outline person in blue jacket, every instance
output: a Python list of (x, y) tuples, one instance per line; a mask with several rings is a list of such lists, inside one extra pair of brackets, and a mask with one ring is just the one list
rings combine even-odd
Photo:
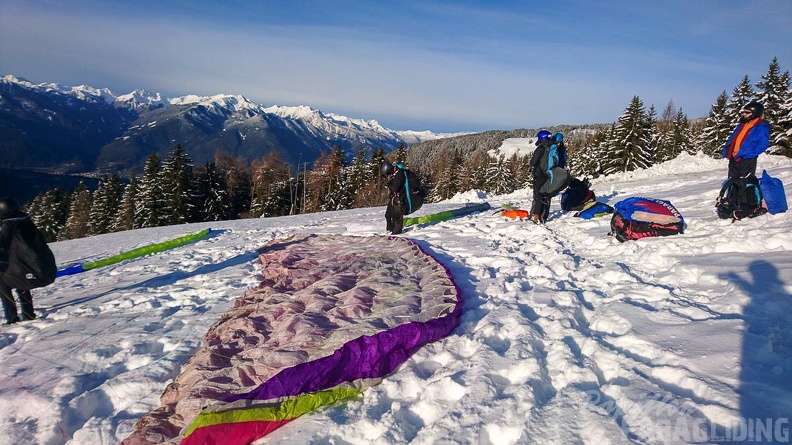
[(769, 124), (762, 119), (764, 107), (760, 102), (752, 101), (746, 104), (741, 111), (740, 122), (726, 142), (722, 151), (723, 157), (729, 159), (728, 174), (728, 179), (735, 179), (755, 177), (757, 164), (757, 157), (769, 148)]

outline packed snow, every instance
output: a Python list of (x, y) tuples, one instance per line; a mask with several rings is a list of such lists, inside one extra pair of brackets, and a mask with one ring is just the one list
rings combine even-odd
[[(792, 410), (792, 223), (789, 212), (733, 222), (716, 218), (713, 205), (728, 167), (726, 161), (687, 155), (649, 169), (592, 180), (597, 199), (611, 204), (633, 195), (671, 200), (687, 221), (685, 234), (620, 243), (608, 235), (610, 217), (584, 221), (561, 211), (556, 197), (546, 226), (507, 218), (492, 210), (434, 224), (408, 227), (405, 234), (450, 270), (465, 303), (462, 321), (453, 334), (418, 351), (403, 367), (357, 399), (303, 416), (255, 443), (324, 444), (548, 444), (707, 443), (715, 441), (789, 442)], [(113, 444), (130, 435), (136, 420), (159, 405), (160, 395), (199, 346), (204, 334), (237, 299), (260, 281), (256, 250), (272, 239), (313, 232), (377, 237), (385, 235), (384, 207), (284, 217), (150, 228), (51, 244), (61, 268), (212, 227), (213, 236), (179, 248), (58, 279), (53, 285), (33, 291), (38, 319), (0, 328), (0, 444)], [(496, 197), (473, 191), (420, 209), (418, 216), (485, 200), (496, 209), (503, 203), (529, 209), (531, 191), (524, 190)], [(792, 194), (792, 159), (762, 155), (758, 166), (786, 183), (788, 203)]]

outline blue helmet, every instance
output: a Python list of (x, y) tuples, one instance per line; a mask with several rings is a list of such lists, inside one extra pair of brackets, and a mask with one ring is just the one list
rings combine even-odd
[(563, 142), (564, 137), (562, 133), (558, 132), (552, 135), (555, 142)]
[(542, 141), (547, 139), (551, 137), (552, 133), (549, 131), (545, 129), (539, 131), (536, 135), (537, 138), (536, 145), (539, 145)]

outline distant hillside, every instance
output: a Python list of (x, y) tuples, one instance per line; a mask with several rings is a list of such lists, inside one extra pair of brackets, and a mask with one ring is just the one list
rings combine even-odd
[[(411, 145), (407, 151), (406, 162), (414, 168), (420, 168), (425, 165), (434, 165), (445, 152), (457, 153), (463, 157), (468, 158), (483, 152), (487, 153), (500, 147), (504, 140), (512, 138), (533, 138), (539, 129), (516, 129), (514, 130), (496, 130), (479, 133), (425, 141)], [(603, 123), (578, 126), (561, 125), (547, 128), (551, 131), (564, 133), (568, 146), (574, 146), (600, 129), (607, 127)]]

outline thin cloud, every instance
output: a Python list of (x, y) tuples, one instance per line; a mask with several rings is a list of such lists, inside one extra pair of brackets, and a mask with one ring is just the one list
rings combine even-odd
[[(558, 123), (613, 122), (635, 94), (661, 108), (670, 98), (694, 118), (706, 114), (719, 92), (733, 88), (746, 73), (758, 77), (775, 54), (769, 49), (757, 54), (723, 57), (723, 51), (730, 51), (730, 42), (712, 42), (719, 34), (720, 24), (731, 25), (740, 7), (731, 3), (704, 19), (674, 14), (673, 7), (686, 15), (702, 6), (671, 5), (668, 9), (639, 3), (619, 8), (569, 1), (560, 3), (570, 11), (551, 15), (552, 5), (515, 4), (508, 9), (475, 7), (441, 2), (408, 3), (398, 8), (365, 2), (345, 15), (335, 10), (321, 18), (324, 10), (271, 17), (262, 13), (263, 5), (251, 5), (257, 11), (229, 10), (228, 17), (208, 17), (205, 12), (216, 5), (198, 2), (186, 8), (146, 10), (127, 3), (123, 12), (114, 11), (115, 4), (91, 4), (82, 8), (51, 4), (0, 4), (4, 18), (0, 19), (0, 71), (36, 81), (108, 87), (121, 94), (142, 87), (171, 97), (186, 94), (240, 94), (265, 105), (308, 105), (326, 111), (379, 120), (388, 127), (402, 129), (399, 123), (430, 122), (446, 131), (497, 128), (533, 127)], [(782, 64), (791, 59), (789, 48), (770, 39), (769, 47), (779, 50)], [(634, 19), (616, 27), (610, 26), (624, 19), (621, 12)], [(321, 2), (314, 7), (328, 8)]]

